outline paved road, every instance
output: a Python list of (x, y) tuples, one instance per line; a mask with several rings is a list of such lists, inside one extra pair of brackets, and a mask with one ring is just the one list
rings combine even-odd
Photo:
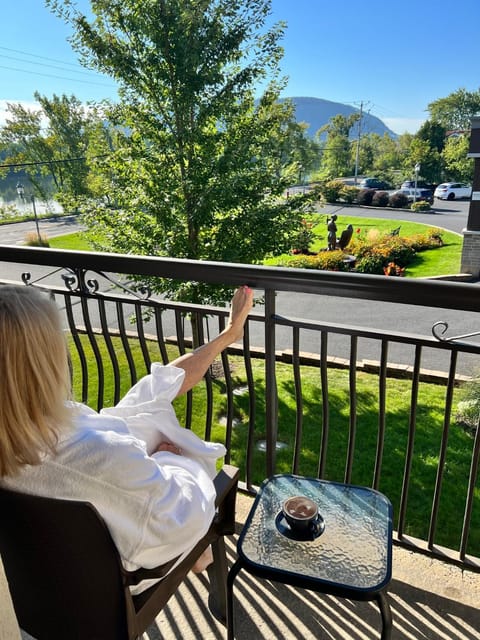
[[(72, 233), (79, 230), (78, 217), (73, 215), (63, 217), (44, 219), (39, 219), (39, 227), (41, 234), (45, 234), (47, 238)], [(23, 244), (25, 240), (26, 235), (31, 232), (36, 232), (36, 228), (34, 220), (23, 222), (1, 225), (0, 228), (0, 244), (10, 245), (15, 244)]]
[[(441, 227), (447, 230), (461, 233), (466, 226), (469, 205), (469, 201), (444, 201), (436, 200), (432, 212), (424, 213), (412, 213), (404, 210), (384, 209), (373, 207), (368, 208), (351, 206), (325, 205), (317, 208), (318, 212), (330, 215), (335, 212), (339, 217), (339, 229), (341, 225), (341, 215), (375, 218), (385, 218), (393, 220), (408, 220)], [(78, 230), (78, 218), (74, 216), (38, 220), (41, 233), (49, 237), (67, 234)], [(0, 226), (0, 244), (22, 244), (27, 233), (36, 231), (34, 220), (26, 222), (14, 223)]]
[[(339, 322), (353, 324), (358, 327), (366, 327), (396, 331), (411, 330), (418, 334), (430, 336), (432, 324), (440, 320), (446, 321), (455, 335), (478, 331), (478, 318), (476, 314), (442, 309), (330, 297), (321, 298), (306, 294), (279, 293), (277, 297), (277, 308), (280, 315), (299, 318), (318, 319), (328, 322)], [(397, 221), (409, 219), (460, 233), (466, 226), (469, 203), (464, 201), (444, 202), (436, 201), (434, 213), (415, 214), (403, 211), (399, 213), (389, 209), (378, 210), (370, 208), (324, 206), (319, 212), (330, 214), (336, 212), (339, 217), (339, 229), (342, 229), (341, 220), (342, 211), (347, 215), (388, 218)], [(22, 243), (26, 232), (35, 230), (34, 222), (0, 226), (0, 244)], [(40, 229), (50, 237), (72, 232), (78, 228), (76, 219), (72, 217), (40, 222)], [(404, 347), (393, 347), (389, 354), (389, 361), (406, 364), (412, 364), (412, 352)], [(0, 262), (0, 278), (18, 279), (25, 267)], [(319, 353), (319, 336), (303, 332), (301, 350)], [(364, 340), (359, 347), (359, 358), (379, 360), (378, 348)], [(341, 357), (348, 357), (348, 347), (343, 339), (332, 336), (329, 351)], [(277, 330), (278, 349), (291, 348), (291, 332), (280, 326)], [(430, 353), (426, 367), (433, 369), (446, 370), (448, 364), (440, 354)], [(263, 346), (263, 328), (252, 325), (252, 343)], [(469, 358), (461, 369), (466, 373), (477, 367), (476, 360)]]

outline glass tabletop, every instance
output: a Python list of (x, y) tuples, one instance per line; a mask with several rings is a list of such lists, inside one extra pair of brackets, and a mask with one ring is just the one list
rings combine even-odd
[[(263, 483), (253, 505), (238, 542), (238, 556), (251, 565), (277, 573), (301, 576), (354, 590), (377, 591), (387, 585), (391, 578), (392, 528), (392, 505), (383, 494), (368, 488), (285, 474), (272, 477)], [(300, 541), (291, 539), (280, 524), (282, 503), (288, 496), (304, 495), (316, 502), (325, 524), (324, 532), (315, 539)]]

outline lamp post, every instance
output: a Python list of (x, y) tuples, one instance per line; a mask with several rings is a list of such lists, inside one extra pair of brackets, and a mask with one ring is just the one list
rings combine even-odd
[[(40, 232), (38, 219), (34, 194), (32, 193), (30, 197), (32, 204), (35, 222), (38, 241), (39, 245), (41, 245), (41, 236)], [(19, 182), (16, 186), (17, 193), (23, 202), (25, 199), (25, 189), (22, 183)]]
[(418, 163), (416, 163), (414, 168), (415, 174), (414, 192), (414, 196), (413, 201), (415, 204), (416, 200), (416, 196), (418, 177), (420, 169), (420, 164)]

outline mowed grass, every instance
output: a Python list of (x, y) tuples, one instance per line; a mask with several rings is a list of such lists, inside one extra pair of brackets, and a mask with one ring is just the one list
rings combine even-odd
[[(458, 234), (441, 229), (443, 247), (417, 253), (414, 262), (408, 266), (405, 273), (405, 277), (432, 277), (438, 275), (445, 275), (456, 274), (460, 272), (463, 237)], [(342, 215), (340, 225), (337, 220), (338, 234), (351, 223), (354, 229), (354, 234), (366, 238), (370, 232), (378, 231), (380, 235), (391, 233), (395, 229), (400, 227), (399, 236), (407, 237), (423, 233), (430, 228), (437, 228), (435, 224), (429, 225), (408, 221), (401, 221), (386, 219), (350, 217)], [(318, 222), (314, 227), (314, 231), (318, 238), (312, 245), (312, 251), (318, 251), (326, 246), (327, 231), (326, 216), (322, 216), (323, 220)]]
[[(455, 274), (460, 272), (463, 237), (450, 231), (441, 230), (442, 239), (444, 244), (442, 247), (417, 253), (414, 262), (408, 266), (405, 273), (405, 277), (416, 278)], [(355, 236), (366, 238), (372, 233), (380, 236), (390, 233), (400, 226), (399, 236), (406, 237), (423, 233), (430, 228), (437, 228), (434, 224), (426, 225), (422, 223), (376, 218), (357, 217), (342, 215), (341, 220), (337, 220), (337, 237), (350, 223), (353, 227)], [(315, 235), (315, 239), (310, 246), (311, 252), (319, 252), (327, 246), (327, 215), (323, 215), (311, 217), (314, 223), (312, 229)], [(278, 262), (278, 258), (270, 258), (264, 263), (273, 266)], [(282, 257), (288, 259), (288, 255)]]
[(49, 246), (52, 248), (81, 251), (91, 251), (93, 250), (90, 244), (86, 239), (85, 235), (81, 232), (75, 232), (77, 233), (68, 234), (49, 238)]

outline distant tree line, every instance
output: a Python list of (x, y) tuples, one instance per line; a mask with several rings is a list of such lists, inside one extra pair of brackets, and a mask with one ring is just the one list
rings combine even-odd
[(420, 164), (420, 179), (433, 184), (450, 180), (470, 182), (473, 176), (473, 160), (467, 157), (469, 142), (471, 118), (480, 113), (480, 91), (469, 92), (464, 89), (459, 89), (448, 96), (432, 102), (428, 106), (429, 117), (416, 134), (402, 134), (396, 140), (387, 134), (382, 136), (372, 133), (352, 139), (360, 118), (360, 114), (354, 114), (349, 116), (337, 115), (318, 131), (317, 136), (326, 133), (326, 139), (319, 144), (320, 148), (318, 163), (314, 175), (318, 179), (329, 179), (355, 175), (356, 173), (376, 176), (394, 185), (412, 177), (415, 165)]

